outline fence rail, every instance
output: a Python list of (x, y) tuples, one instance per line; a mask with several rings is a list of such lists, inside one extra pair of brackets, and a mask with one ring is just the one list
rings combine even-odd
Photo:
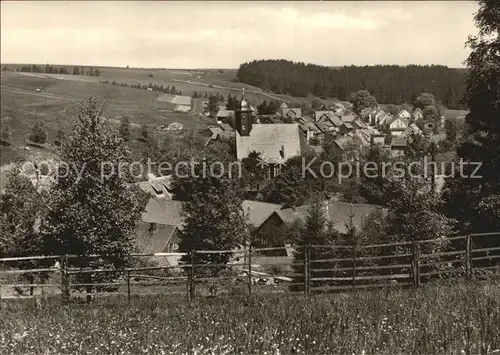
[[(190, 301), (197, 295), (196, 287), (215, 289), (218, 284), (227, 283), (227, 287), (237, 284), (246, 288), (246, 293), (258, 292), (262, 293), (279, 291), (289, 293), (304, 292), (307, 296), (312, 292), (328, 292), (387, 287), (418, 287), (421, 283), (433, 278), (459, 274), (469, 278), (473, 277), (476, 270), (499, 271), (500, 265), (500, 246), (484, 247), (485, 243), (474, 249), (474, 240), (492, 237), (500, 237), (500, 233), (484, 233), (420, 241), (367, 245), (307, 245), (294, 248), (303, 258), (265, 256), (270, 252), (289, 251), (289, 247), (248, 248), (241, 250), (191, 250), (187, 252), (142, 254), (132, 254), (136, 261), (151, 258), (162, 260), (174, 256), (187, 256), (188, 263), (175, 265), (126, 267), (121, 269), (110, 268), (79, 268), (72, 266), (72, 261), (81, 257), (74, 255), (52, 256), (31, 256), (0, 258), (0, 277), (13, 277), (20, 275), (29, 282), (16, 281), (4, 284), (4, 278), (0, 279), (0, 299), (21, 299), (39, 297), (33, 290), (41, 287), (42, 297), (48, 288), (59, 292), (64, 302), (69, 302), (71, 298), (82, 297), (75, 290), (85, 289), (87, 301), (97, 295), (126, 295), (129, 303), (133, 295), (142, 295), (148, 288), (167, 287), (170, 294), (185, 294)], [(228, 255), (239, 257), (232, 264), (214, 263), (207, 264), (198, 262), (196, 256)], [(429, 244), (465, 240), (452, 250), (429, 252)], [(32, 261), (33, 269), (5, 268), (11, 263)], [(3, 295), (2, 291), (29, 288), (30, 295)], [(263, 266), (272, 267), (278, 270), (272, 273), (257, 270)], [(57, 261), (53, 267), (38, 267), (46, 264), (48, 260)], [(83, 260), (106, 257), (101, 255), (86, 255)], [(113, 274), (114, 282), (106, 282), (106, 274)], [(178, 272), (178, 276), (164, 276), (172, 272)], [(155, 272), (162, 275), (151, 275), (146, 272)], [(35, 282), (35, 278), (41, 275), (40, 282)], [(384, 248), (382, 255), (379, 248)], [(421, 252), (424, 247), (427, 253)], [(279, 289), (276, 285), (285, 286)], [(210, 274), (218, 272), (216, 276)]]

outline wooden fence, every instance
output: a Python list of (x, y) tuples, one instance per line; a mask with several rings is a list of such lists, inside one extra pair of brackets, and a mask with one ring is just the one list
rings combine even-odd
[[(286, 255), (286, 247), (258, 248), (249, 247), (245, 250), (232, 251), (216, 250), (191, 250), (186, 253), (132, 254), (135, 266), (121, 269), (109, 268), (74, 267), (76, 261), (81, 263), (82, 258), (76, 255), (0, 258), (0, 300), (45, 297), (58, 294), (64, 302), (70, 302), (72, 298), (84, 296), (88, 303), (94, 296), (125, 295), (129, 303), (132, 297), (141, 296), (144, 289), (149, 294), (163, 293), (185, 295), (188, 300), (212, 293), (219, 287), (219, 292), (226, 293), (236, 285), (241, 294), (266, 293), (270, 292), (311, 294), (373, 288), (398, 287), (419, 287), (421, 283), (437, 278), (454, 277), (473, 278), (487, 271), (496, 273), (500, 268), (500, 246), (483, 247), (496, 238), (494, 245), (499, 245), (500, 233), (485, 233), (429, 240), (371, 245), (313, 245), (297, 246), (293, 249), (296, 256), (265, 256), (281, 252)], [(197, 263), (197, 258), (231, 253), (232, 263)], [(185, 257), (187, 263), (172, 265), (150, 265), (152, 259), (161, 262), (173, 258)], [(85, 260), (98, 260), (100, 255), (85, 256)], [(20, 292), (29, 292), (29, 295), (19, 295)], [(142, 259), (144, 266), (136, 265)], [(14, 289), (18, 293), (10, 296)], [(83, 289), (85, 293), (74, 292)]]

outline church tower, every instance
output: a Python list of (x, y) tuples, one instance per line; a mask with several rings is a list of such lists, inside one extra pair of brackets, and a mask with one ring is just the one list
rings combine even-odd
[(242, 89), (242, 97), (240, 107), (236, 109), (235, 116), (235, 127), (238, 132), (241, 136), (249, 136), (252, 128), (252, 113), (250, 105), (244, 96), (244, 89)]

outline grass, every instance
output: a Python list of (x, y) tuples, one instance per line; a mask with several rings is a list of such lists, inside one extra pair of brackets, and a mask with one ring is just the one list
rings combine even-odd
[(0, 353), (21, 354), (57, 354), (61, 353), (84, 354), (102, 353), (129, 354), (151, 353), (160, 354), (288, 354), (299, 353), (322, 354), (383, 354), (406, 353), (419, 354), (442, 353), (486, 354), (500, 348), (500, 287), (496, 282), (484, 283), (427, 285), (415, 291), (382, 291), (335, 295), (303, 296), (274, 296), (251, 298), (204, 298), (187, 305), (186, 300), (167, 297), (142, 297), (129, 306), (121, 303), (105, 306), (51, 306), (41, 309), (18, 304), (3, 308), (0, 320)]

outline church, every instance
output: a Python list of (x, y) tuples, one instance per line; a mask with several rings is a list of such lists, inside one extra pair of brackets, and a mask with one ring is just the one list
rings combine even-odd
[(250, 105), (244, 96), (244, 89), (240, 106), (235, 113), (236, 146), (237, 158), (239, 160), (246, 158), (250, 153), (254, 151), (261, 154), (262, 160), (270, 167), (271, 177), (279, 170), (279, 167), (292, 157), (301, 156), (306, 149), (307, 145), (305, 137), (301, 134), (299, 124), (289, 123), (254, 124)]

